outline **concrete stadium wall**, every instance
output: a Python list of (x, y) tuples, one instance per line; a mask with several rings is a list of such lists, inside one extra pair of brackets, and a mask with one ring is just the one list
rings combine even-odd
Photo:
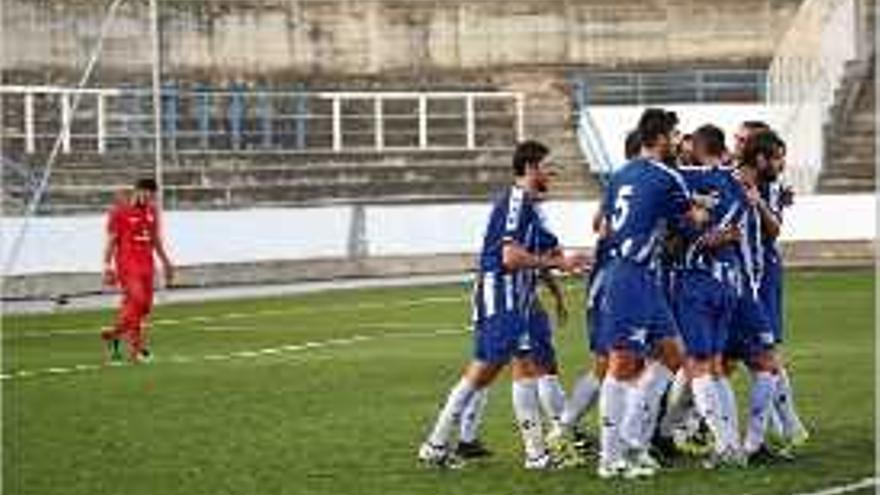
[[(198, 75), (209, 79), (253, 75), (317, 78), (326, 76), (416, 74), (495, 70), (500, 67), (523, 66), (598, 65), (602, 66), (754, 63), (766, 65), (781, 34), (797, 8), (800, 0), (682, 0), (659, 2), (644, 0), (601, 0), (425, 1), (375, 0), (360, 2), (332, 0), (161, 0), (164, 76)], [(3, 1), (2, 66), (9, 78), (24, 77), (31, 82), (55, 78), (65, 71), (81, 71), (97, 36), (107, 3), (96, 0), (7, 0)], [(119, 9), (116, 22), (111, 26), (96, 75), (98, 79), (136, 79), (149, 73), (151, 58), (147, 1), (127, 1)]]
[[(442, 205), (365, 207), (364, 232), (367, 244), (367, 256), (349, 257), (352, 210), (346, 207), (250, 210), (219, 212), (166, 212), (165, 228), (172, 257), (183, 268), (180, 282), (187, 285), (250, 284), (351, 277), (446, 273), (469, 270), (479, 245), (488, 209), (487, 204), (454, 204)], [(104, 220), (101, 216), (33, 219), (18, 262), (5, 279), (4, 298), (99, 291)], [(873, 195), (801, 196), (787, 213), (782, 240), (792, 256), (824, 263), (859, 264), (870, 263), (876, 232), (875, 199)], [(558, 233), (564, 245), (577, 248), (590, 248), (595, 241), (588, 222), (597, 205), (594, 201), (549, 202), (545, 207), (550, 226)], [(3, 243), (0, 253), (6, 261), (11, 241), (21, 225), (21, 218), (6, 218), (0, 227)]]

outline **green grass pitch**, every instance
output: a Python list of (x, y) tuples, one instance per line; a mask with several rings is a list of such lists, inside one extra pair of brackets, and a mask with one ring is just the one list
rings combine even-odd
[[(3, 493), (10, 495), (188, 494), (517, 494), (780, 494), (808, 492), (871, 477), (874, 467), (874, 274), (867, 272), (794, 272), (786, 279), (788, 340), (784, 352), (793, 376), (799, 410), (812, 431), (812, 439), (792, 464), (760, 468), (706, 472), (693, 465), (664, 472), (651, 481), (603, 482), (596, 479), (593, 468), (544, 473), (524, 472), (510, 405), (509, 381), (505, 377), (491, 391), (483, 437), (497, 455), (459, 471), (441, 472), (422, 468), (415, 462), (415, 450), (471, 349), (466, 327), (470, 314), (467, 285), (456, 286), (338, 291), (281, 298), (160, 306), (155, 313), (151, 336), (156, 360), (149, 365), (102, 367), (98, 328), (109, 323), (113, 312), (101, 311), (3, 318)], [(557, 330), (557, 345), (567, 388), (587, 362), (583, 333), (582, 291), (573, 283), (569, 293), (572, 315), (568, 325)], [(745, 379), (740, 372), (737, 379), (741, 404)], [(595, 413), (586, 419), (595, 432)]]

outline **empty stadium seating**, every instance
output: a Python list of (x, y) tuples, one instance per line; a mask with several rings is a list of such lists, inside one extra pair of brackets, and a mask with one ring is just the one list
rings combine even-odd
[(835, 96), (835, 102), (830, 113), (830, 121), (825, 127), (825, 165), (819, 181), (819, 191), (830, 193), (867, 192), (875, 190), (875, 175), (876, 156), (875, 151), (876, 109), (875, 92), (876, 88), (875, 71), (876, 56), (863, 61), (854, 61), (847, 64), (844, 78)]

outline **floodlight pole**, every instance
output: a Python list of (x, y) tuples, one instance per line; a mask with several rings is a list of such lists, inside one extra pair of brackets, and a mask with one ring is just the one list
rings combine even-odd
[(158, 0), (150, 0), (150, 14), (153, 58), (152, 63), (152, 93), (154, 125), (155, 179), (158, 186), (156, 205), (161, 210), (163, 206), (163, 195), (162, 130), (161, 70), (161, 44), (159, 24)]

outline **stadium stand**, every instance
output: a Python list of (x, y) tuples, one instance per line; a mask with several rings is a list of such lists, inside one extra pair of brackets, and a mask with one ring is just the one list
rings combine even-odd
[[(363, 2), (288, 2), (247, 0), (194, 7), (186, 2), (162, 2), (176, 21), (164, 26), (164, 111), (166, 207), (173, 209), (206, 209), (350, 203), (481, 201), (507, 179), (508, 157), (505, 151), (521, 134), (548, 142), (561, 166), (556, 198), (595, 198), (598, 182), (587, 170), (576, 134), (570, 74), (595, 66), (610, 74), (634, 75), (645, 68), (695, 67), (723, 63), (734, 69), (763, 67), (780, 33), (771, 26), (793, 14), (798, 1), (748, 0), (740, 3), (712, 2), (712, 8), (690, 2), (601, 1), (545, 2), (519, 0), (500, 10), (491, 2)], [(143, 34), (148, 16), (142, 3), (123, 3), (120, 12), (132, 25), (111, 32), (90, 87), (118, 91), (121, 96), (105, 99), (101, 110), (96, 98), (83, 98), (73, 115), (70, 145), (61, 155), (38, 214), (78, 214), (103, 209), (116, 189), (136, 176), (152, 173), (150, 104), (148, 92), (149, 47)], [(6, 7), (4, 23), (25, 48), (5, 60), (4, 85), (72, 87), (84, 62), (76, 40), (94, 34), (102, 12), (100, 2), (46, 2), (55, 9), (15, 0)], [(58, 94), (34, 94), (30, 111), (21, 94), (3, 94), (3, 156), (17, 166), (4, 168), (4, 211), (13, 215), (22, 211), (33, 184), (27, 179), (42, 167), (63, 118)], [(334, 147), (330, 101), (315, 102), (291, 97), (267, 106), (260, 99), (273, 92), (441, 92), (451, 90), (461, 92), (506, 92), (524, 96), (519, 130), (514, 100), (477, 100), (474, 141), (468, 145), (464, 100), (428, 99), (427, 143), (419, 143), (418, 100), (398, 101), (384, 110), (395, 118), (383, 119), (384, 149), (374, 149), (375, 126), (370, 99), (341, 102), (343, 146)], [(49, 40), (33, 37), (66, 18), (83, 20)], [(260, 22), (260, 36), (235, 39), (233, 32), (252, 29), (251, 16)], [(32, 151), (28, 152), (26, 113), (34, 115)], [(626, 84), (650, 86), (651, 77), (636, 77)], [(663, 34), (665, 43), (646, 43), (645, 39)], [(98, 113), (106, 113), (105, 130), (99, 130)], [(319, 115), (304, 123), (299, 114)], [(94, 136), (105, 133), (99, 149)], [(719, 32), (721, 18), (728, 26)]]
[[(315, 204), (330, 202), (356, 202), (445, 201), (483, 197), (509, 177), (509, 145), (515, 141), (515, 116), (511, 99), (479, 98), (468, 136), (464, 106), (469, 96), (438, 98), (439, 93), (427, 93), (424, 137), (420, 135), (418, 96), (384, 100), (384, 115), (376, 116), (372, 98), (342, 100), (336, 139), (331, 114), (326, 108), (312, 108), (307, 119), (292, 122), (294, 130), (284, 128), (291, 123), (280, 118), (264, 120), (235, 116), (231, 102), (204, 109), (208, 123), (203, 134), (189, 114), (168, 123), (166, 132), (167, 164), (163, 173), (167, 206), (177, 209), (202, 209)], [(130, 183), (135, 177), (153, 174), (150, 136), (141, 137), (126, 121), (116, 128), (97, 133), (92, 122), (77, 121), (71, 132), (71, 142), (55, 170), (40, 212), (62, 214), (94, 211), (107, 205), (117, 189)], [(7, 134), (7, 154), (17, 166), (5, 168), (7, 206), (12, 213), (21, 207), (32, 189), (29, 177), (43, 164), (51, 144), (50, 140), (27, 137), (20, 126)], [(23, 97), (5, 106), (7, 122), (22, 122)], [(126, 118), (126, 113), (109, 114), (101, 119)], [(51, 117), (59, 114), (58, 109), (41, 108)], [(93, 122), (96, 118), (87, 108), (76, 115), (87, 114)], [(374, 127), (381, 120), (381, 138)], [(271, 108), (276, 112), (283, 111), (280, 105)], [(325, 105), (330, 100), (316, 100)], [(31, 134), (43, 135), (38, 129)]]
[(875, 142), (876, 122), (876, 84), (875, 73), (876, 55), (872, 56), (866, 60), (856, 60), (847, 63), (842, 83), (836, 92), (833, 105), (830, 111), (830, 119), (824, 130), (825, 165), (819, 181), (819, 191), (830, 193), (867, 192), (875, 190), (876, 184), (875, 162), (876, 158)]

